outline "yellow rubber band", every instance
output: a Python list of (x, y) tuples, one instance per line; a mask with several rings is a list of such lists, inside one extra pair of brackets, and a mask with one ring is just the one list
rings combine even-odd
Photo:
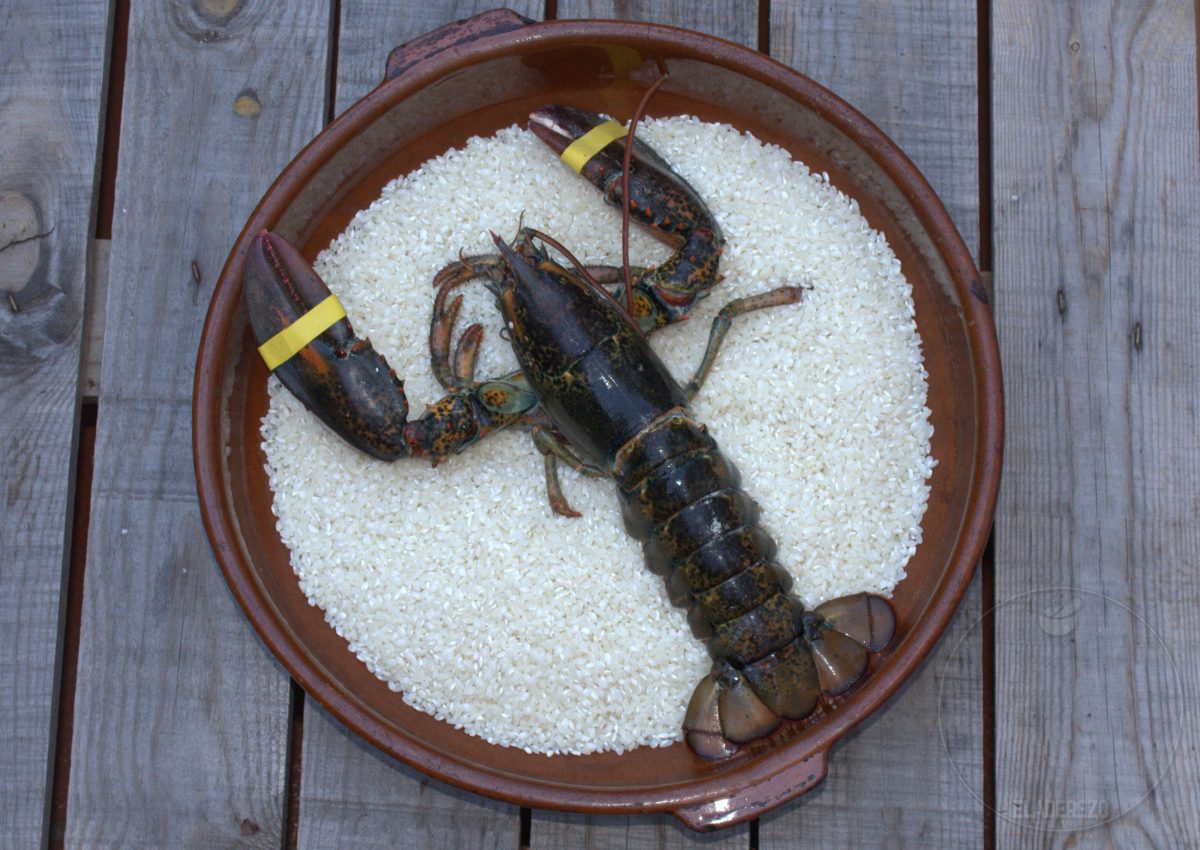
[(290, 325), (259, 346), (258, 350), (268, 368), (273, 371), (291, 358), (334, 324), (346, 316), (345, 310), (334, 294), (326, 298)]
[(627, 130), (619, 123), (611, 119), (596, 126), (570, 144), (561, 154), (561, 158), (575, 173), (580, 173), (588, 161), (610, 143), (627, 135)]

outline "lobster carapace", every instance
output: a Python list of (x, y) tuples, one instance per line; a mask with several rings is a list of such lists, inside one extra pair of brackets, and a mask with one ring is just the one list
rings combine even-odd
[[(649, 568), (664, 577), (673, 603), (687, 607), (691, 631), (706, 644), (715, 663), (694, 691), (683, 723), (692, 750), (710, 759), (729, 756), (745, 743), (773, 732), (784, 719), (803, 719), (826, 697), (841, 695), (864, 677), (872, 659), (892, 638), (895, 623), (890, 603), (877, 595), (859, 594), (830, 601), (809, 612), (791, 592), (791, 575), (776, 561), (776, 544), (759, 523), (759, 506), (742, 488), (738, 471), (690, 409), (734, 319), (751, 310), (798, 303), (805, 289), (790, 285), (728, 303), (715, 318), (703, 358), (689, 383), (679, 384), (647, 343), (649, 334), (688, 315), (719, 281), (718, 262), (724, 242), (720, 228), (697, 193), (647, 145), (635, 139), (627, 181), (622, 179), (626, 137), (613, 123), (579, 109), (550, 105), (531, 114), (530, 129), (602, 191), (607, 202), (628, 206), (632, 217), (676, 250), (658, 267), (634, 269), (628, 294), (617, 267), (562, 265), (541, 244), (554, 240), (525, 227), (510, 244), (493, 235), (498, 253), (461, 258), (437, 274), (430, 342), (432, 369), (448, 393), (411, 422), (402, 383), (366, 339), (358, 339), (324, 283), (291, 245), (274, 233), (257, 237), (245, 262), (244, 291), (249, 318), (269, 365), (299, 400), (352, 445), (378, 458), (429, 457), (435, 465), (498, 430), (516, 425), (529, 428), (542, 455), (551, 507), (556, 513), (575, 516), (558, 483), (557, 464), (563, 462), (588, 475), (609, 477), (618, 485), (625, 529), (642, 543)], [(481, 381), (474, 374), (483, 328), (471, 324), (452, 345), (461, 299), (453, 290), (479, 278), (495, 298), (520, 370)]]

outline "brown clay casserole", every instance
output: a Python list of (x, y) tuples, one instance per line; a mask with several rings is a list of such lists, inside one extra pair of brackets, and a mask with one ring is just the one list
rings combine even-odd
[[(195, 387), (195, 457), (202, 512), (219, 563), (254, 627), (305, 690), (351, 728), (381, 749), (433, 776), (483, 794), (537, 807), (612, 813), (671, 811), (693, 828), (708, 829), (740, 822), (803, 793), (822, 781), (832, 743), (887, 700), (922, 659), (950, 620), (985, 543), (998, 488), (1002, 433), (1000, 374), (994, 331), (984, 291), (963, 241), (926, 181), (888, 138), (840, 99), (797, 73), (747, 49), (699, 34), (644, 24), (566, 21), (527, 24), (511, 13), (496, 12), (441, 29), (398, 50), (389, 58), (385, 81), (321, 133), (280, 175), (246, 225), (219, 280), (202, 337)], [(680, 744), (664, 749), (549, 758), (489, 744), (409, 707), (361, 664), (301, 593), (275, 528), (258, 426), (267, 404), (266, 370), (258, 357), (241, 301), (242, 263), (254, 234), (266, 228), (283, 234), (311, 260), (388, 181), (451, 147), (519, 121), (542, 103), (562, 102), (621, 116), (630, 115), (661, 64), (671, 73), (649, 110), (656, 115), (691, 113), (705, 120), (726, 122), (787, 149), (857, 200), (869, 224), (885, 234), (911, 283), (927, 372), (936, 467), (920, 545), (894, 595), (898, 634), (867, 682), (832, 711), (790, 724), (725, 761), (705, 761)]]

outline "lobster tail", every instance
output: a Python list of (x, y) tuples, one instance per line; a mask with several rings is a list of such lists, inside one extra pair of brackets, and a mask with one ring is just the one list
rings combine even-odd
[(740, 475), (705, 429), (679, 408), (666, 414), (619, 450), (613, 470), (621, 489), (625, 527), (631, 535), (642, 541), (649, 568), (665, 577), (672, 602), (689, 608), (688, 620), (695, 636), (705, 641), (714, 661), (713, 671), (696, 687), (684, 723), (689, 745), (702, 756), (718, 759), (732, 754), (738, 745), (772, 732), (784, 719), (801, 720), (816, 709), (822, 695), (841, 695), (861, 679), (869, 664), (869, 653), (887, 646), (895, 627), (890, 605), (880, 597), (864, 594), (833, 600), (810, 612), (791, 594), (792, 576), (776, 560), (776, 543), (758, 524), (759, 506), (740, 487)]

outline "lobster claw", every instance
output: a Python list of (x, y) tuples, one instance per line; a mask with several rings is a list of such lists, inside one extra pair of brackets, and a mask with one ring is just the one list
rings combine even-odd
[[(651, 146), (635, 138), (631, 157), (630, 186), (631, 212), (634, 218), (646, 226), (659, 238), (678, 248), (697, 230), (706, 231), (717, 252), (723, 242), (720, 229), (701, 197)], [(546, 105), (530, 113), (529, 128), (533, 134), (561, 156), (570, 146), (590, 131), (606, 123), (604, 118), (588, 111), (563, 105)], [(625, 142), (622, 134), (611, 140), (617, 143), (604, 145), (578, 164), (578, 172), (604, 193), (606, 202), (622, 207), (621, 188)]]
[[(274, 369), (276, 375), (295, 396), (337, 434), (358, 449), (379, 459), (390, 460), (412, 453), (404, 438), (408, 406), (402, 383), (366, 339), (357, 338), (349, 320), (342, 317)], [(244, 300), (253, 331), (260, 346), (294, 323), (331, 295), (330, 290), (294, 247), (281, 236), (264, 231), (254, 239), (245, 261), (243, 276)]]
[(620, 208), (628, 205), (630, 217), (675, 250), (672, 257), (647, 272), (640, 282), (677, 313), (672, 320), (680, 318), (719, 281), (718, 262), (725, 242), (720, 228), (701, 196), (651, 146), (635, 138), (632, 145), (627, 200), (624, 196), (624, 171), (625, 135), (619, 126), (585, 110), (562, 105), (546, 105), (530, 113), (529, 130), (604, 194), (605, 202)]

